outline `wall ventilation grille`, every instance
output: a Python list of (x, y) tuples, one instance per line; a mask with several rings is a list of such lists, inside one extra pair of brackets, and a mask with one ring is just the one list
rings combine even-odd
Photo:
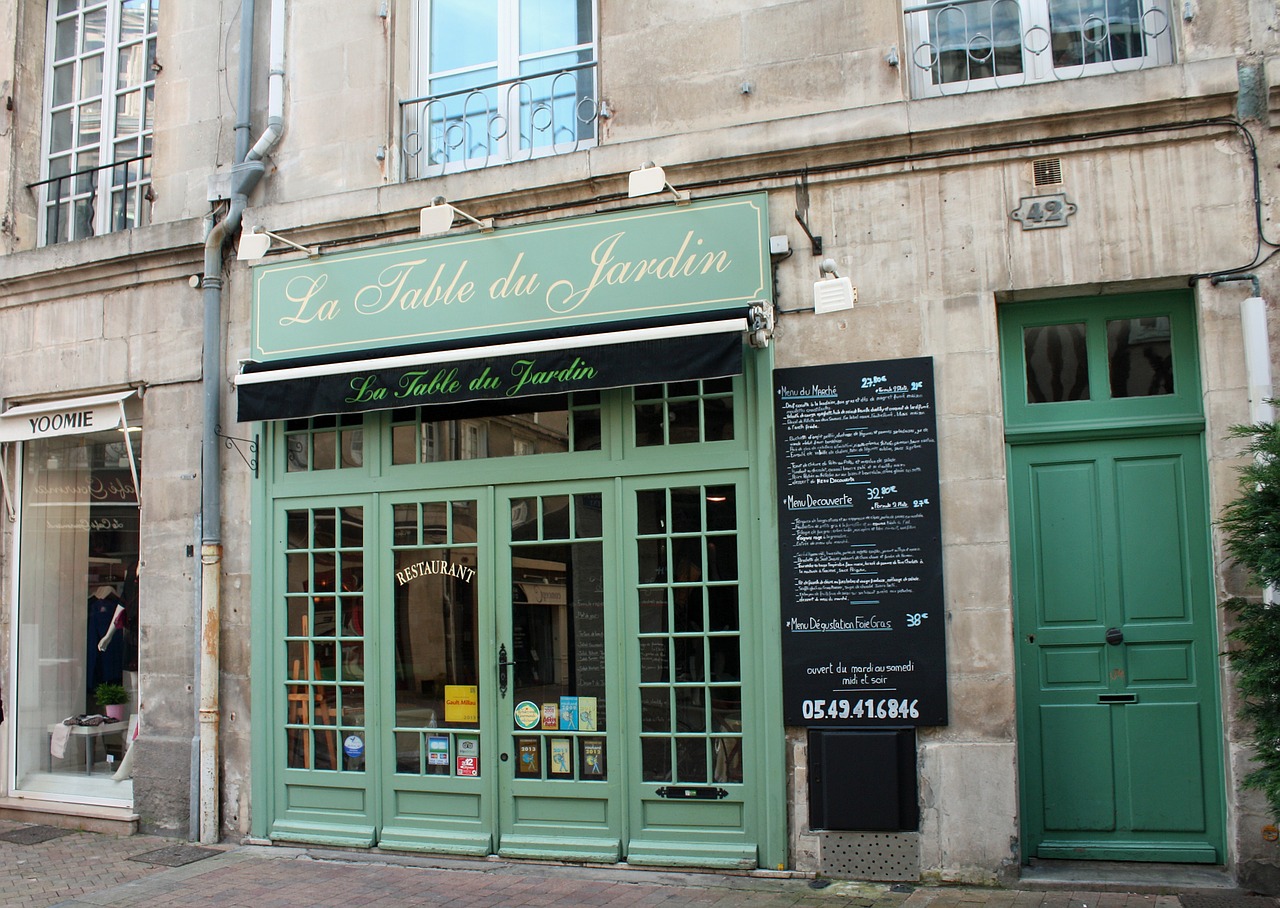
[(820, 865), (823, 874), (831, 877), (882, 882), (919, 881), (920, 877), (919, 833), (854, 833), (820, 832)]
[(1062, 176), (1061, 159), (1054, 158), (1033, 161), (1034, 184), (1036, 187), (1047, 186), (1056, 186), (1062, 184)]

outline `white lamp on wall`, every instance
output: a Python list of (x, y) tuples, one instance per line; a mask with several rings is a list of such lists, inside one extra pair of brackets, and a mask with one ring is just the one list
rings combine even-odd
[(490, 232), (495, 229), (494, 218), (478, 219), (448, 203), (443, 196), (436, 196), (431, 205), (420, 209), (420, 236), (430, 236), (448, 232), (452, 227), (456, 218), (460, 217), (478, 226), (481, 232)]
[(850, 278), (837, 276), (835, 260), (827, 258), (823, 261), (820, 267), (821, 272), (830, 276), (814, 283), (814, 313), (826, 313), (851, 309), (857, 299), (857, 290), (852, 285)]
[(673, 193), (678, 204), (687, 204), (690, 200), (689, 192), (676, 190), (667, 180), (663, 168), (651, 162), (645, 162), (639, 170), (633, 171), (629, 174), (628, 191), (628, 198), (635, 198), (658, 193), (668, 190)]
[(237, 247), (237, 259), (243, 261), (258, 261), (265, 256), (273, 240), (303, 252), (310, 256), (318, 255), (318, 250), (306, 247), (266, 230), (260, 226), (254, 226), (242, 234)]

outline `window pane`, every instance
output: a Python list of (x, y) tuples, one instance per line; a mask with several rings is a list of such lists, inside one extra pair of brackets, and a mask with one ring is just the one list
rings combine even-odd
[(933, 44), (933, 77), (935, 83), (946, 83), (1022, 73), (1022, 33), (1021, 10), (1016, 0), (980, 0), (979, 2), (949, 5), (937, 11), (931, 19), (929, 36)]
[(79, 127), (77, 140), (79, 145), (97, 144), (101, 135), (102, 105), (99, 100), (79, 107)]
[(142, 44), (134, 44), (127, 47), (121, 48), (118, 55), (118, 69), (116, 85), (117, 89), (140, 85), (144, 81), (142, 68), (143, 64), (143, 52), (144, 48)]
[(104, 47), (106, 39), (106, 9), (103, 7), (88, 13), (84, 17), (84, 28), (81, 51), (86, 52), (100, 50)]
[(520, 0), (520, 45), (522, 54), (532, 54), (591, 42), (591, 12), (589, 0)]
[(1144, 55), (1141, 0), (1051, 0), (1049, 7), (1054, 64), (1058, 66), (1076, 65), (1140, 57)]
[(430, 71), (440, 72), (492, 63), (497, 60), (497, 25), (498, 19), (497, 0), (435, 0), (431, 4), (431, 38)]
[(1153, 318), (1111, 320), (1107, 321), (1108, 359), (1111, 394), (1113, 398), (1166, 395), (1175, 393), (1169, 318), (1162, 316)]
[(71, 108), (51, 115), (51, 128), (50, 148), (53, 153), (64, 151), (70, 148), (73, 122)]
[(74, 80), (74, 64), (65, 64), (54, 69), (51, 102), (54, 107), (64, 106), (73, 100)]
[(145, 0), (123, 0), (121, 6), (120, 43), (126, 43), (140, 39), (145, 32), (147, 11)]
[(1057, 402), (1090, 399), (1086, 344), (1086, 327), (1084, 323), (1066, 324), (1029, 327), (1024, 329), (1024, 348), (1027, 376), (1027, 403)]
[(65, 60), (75, 55), (76, 50), (79, 20), (75, 16), (58, 23), (55, 27), (54, 60)]

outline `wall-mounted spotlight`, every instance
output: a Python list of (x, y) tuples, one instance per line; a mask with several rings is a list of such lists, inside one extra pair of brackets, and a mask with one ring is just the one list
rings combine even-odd
[(633, 198), (660, 193), (668, 189), (675, 197), (677, 204), (687, 204), (690, 200), (689, 192), (676, 190), (666, 179), (663, 168), (651, 162), (645, 162), (639, 170), (633, 171), (629, 174), (628, 197)]
[(837, 274), (835, 260), (828, 258), (821, 263), (820, 270), (828, 278), (814, 282), (814, 313), (826, 313), (851, 309), (857, 299), (857, 291), (848, 277), (841, 277)]
[(478, 219), (448, 203), (443, 196), (436, 196), (430, 206), (422, 208), (420, 214), (420, 236), (430, 236), (448, 232), (452, 227), (456, 217), (460, 217), (478, 226), (481, 232), (492, 232), (495, 227), (493, 218)]
[(265, 256), (273, 240), (303, 252), (310, 256), (318, 255), (318, 250), (306, 247), (266, 230), (260, 226), (254, 226), (247, 232), (242, 233), (237, 249), (237, 259), (244, 261), (258, 261)]

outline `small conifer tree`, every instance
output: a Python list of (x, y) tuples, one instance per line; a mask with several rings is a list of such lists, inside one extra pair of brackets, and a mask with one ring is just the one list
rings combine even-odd
[[(1236, 626), (1228, 635), (1234, 645), (1228, 655), (1236, 673), (1236, 684), (1243, 701), (1242, 715), (1253, 724), (1256, 768), (1246, 777), (1244, 785), (1264, 792), (1274, 816), (1280, 817), (1280, 604), (1272, 605), (1257, 597), (1235, 598), (1222, 604), (1236, 617)], [(1259, 586), (1280, 588), (1280, 422), (1234, 427), (1233, 436), (1250, 439), (1246, 451), (1254, 456), (1240, 471), (1239, 497), (1226, 506), (1219, 524), (1224, 530), (1227, 550)]]

